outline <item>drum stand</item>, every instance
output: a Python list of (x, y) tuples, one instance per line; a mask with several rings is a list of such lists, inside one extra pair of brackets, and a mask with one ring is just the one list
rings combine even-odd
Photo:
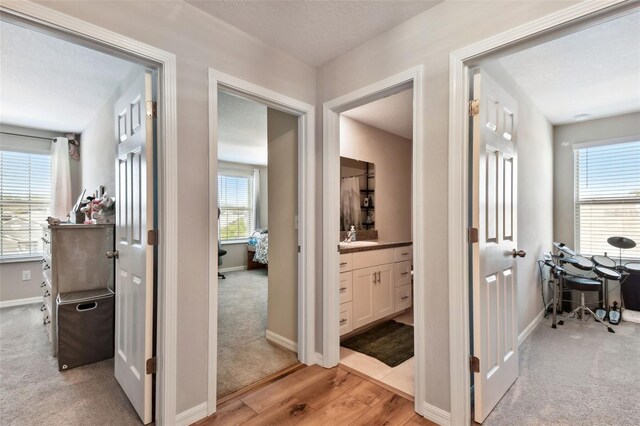
[(560, 321), (559, 320), (558, 325), (563, 325), (565, 319), (571, 318), (576, 316), (580, 310), (582, 320), (586, 319), (585, 318), (585, 312), (590, 313), (594, 318), (597, 321), (607, 328), (608, 332), (615, 333), (615, 331), (609, 326), (593, 312), (590, 308), (585, 305), (585, 301), (584, 292), (581, 291), (581, 301), (580, 305)]

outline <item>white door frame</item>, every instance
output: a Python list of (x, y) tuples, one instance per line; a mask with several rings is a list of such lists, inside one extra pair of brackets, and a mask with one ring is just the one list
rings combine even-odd
[(159, 76), (159, 105), (157, 133), (158, 149), (158, 203), (160, 240), (158, 266), (157, 335), (156, 354), (158, 362), (156, 393), (155, 423), (161, 425), (173, 425), (176, 421), (177, 342), (177, 262), (178, 256), (177, 243), (178, 207), (177, 168), (178, 151), (177, 147), (176, 84), (176, 59), (175, 55), (101, 27), (31, 2), (7, 0), (0, 7), (1, 11), (17, 18), (27, 20), (37, 25), (49, 27), (58, 32), (67, 33), (70, 37), (79, 41), (88, 40), (96, 42), (109, 50), (118, 52), (157, 64)]
[(271, 90), (209, 68), (209, 205), (209, 266), (208, 367), (208, 388), (207, 415), (215, 414), (217, 402), (217, 362), (218, 268), (217, 245), (218, 226), (217, 211), (211, 204), (211, 200), (217, 200), (218, 172), (218, 89), (222, 88), (239, 94), (275, 109), (294, 115), (298, 117), (298, 174), (299, 178), (298, 195), (298, 238), (299, 246), (298, 267), (298, 339), (297, 344), (298, 358), (302, 363), (310, 365), (315, 363), (315, 212), (315, 160), (314, 153), (315, 107)]
[(423, 112), (423, 66), (418, 66), (332, 100), (323, 104), (323, 295), (323, 342), (322, 365), (329, 368), (338, 364), (340, 360), (339, 303), (339, 293), (337, 284), (339, 279), (339, 254), (337, 248), (339, 237), (339, 227), (340, 136), (340, 113), (353, 108), (405, 90), (413, 86), (413, 126), (412, 159), (412, 232), (414, 267), (413, 290), (414, 294), (415, 354), (415, 410), (424, 416), (424, 398), (426, 386), (426, 361), (425, 314), (426, 298), (424, 265), (420, 260), (424, 258), (426, 241), (426, 236), (424, 224), (426, 219), (423, 215), (426, 198), (421, 188), (425, 178), (425, 137), (422, 124)]
[(560, 29), (625, 2), (624, 0), (602, 0), (598, 1), (585, 1), (461, 49), (450, 53), (449, 135), (448, 183), (449, 189), (448, 217), (449, 271), (449, 304), (451, 425), (469, 425), (471, 420), (470, 379), (469, 358), (470, 354), (469, 309), (469, 271), (470, 263), (467, 238), (469, 199), (468, 177), (469, 155), (469, 124), (468, 119), (469, 69), (480, 56), (511, 47), (517, 43), (525, 43), (552, 30)]

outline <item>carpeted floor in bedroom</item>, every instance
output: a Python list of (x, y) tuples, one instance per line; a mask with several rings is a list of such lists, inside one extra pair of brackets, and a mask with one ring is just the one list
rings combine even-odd
[(41, 303), (0, 309), (0, 424), (4, 426), (81, 425), (95, 424), (116, 426), (141, 425), (142, 423), (113, 375), (113, 358), (111, 359), (61, 372), (58, 371), (57, 359), (51, 355), (51, 348), (42, 322)]
[(640, 418), (640, 324), (622, 322), (617, 326), (613, 326), (615, 334), (609, 333), (604, 327), (590, 319), (586, 321), (568, 320), (556, 329), (551, 329), (551, 320), (543, 321), (520, 347), (520, 368), (519, 377), (483, 424), (487, 426), (516, 425), (522, 426), (535, 425), (637, 425)]
[(230, 394), (298, 362), (295, 353), (269, 343), (265, 337), (267, 325), (267, 315), (268, 277), (266, 268), (256, 270), (232, 272), (225, 273), (226, 279), (218, 279), (218, 368), (217, 393), (219, 398)]

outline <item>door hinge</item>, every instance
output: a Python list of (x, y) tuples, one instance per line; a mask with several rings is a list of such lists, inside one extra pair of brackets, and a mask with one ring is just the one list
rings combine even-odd
[(475, 357), (476, 356), (471, 356), (470, 359), (470, 367), (471, 371), (475, 373), (479, 373), (480, 371), (480, 362), (479, 358)]
[(478, 99), (473, 99), (469, 101), (469, 108), (468, 112), (470, 117), (478, 116), (480, 107), (480, 103)]
[(298, 245), (297, 250), (298, 248), (298, 253), (301, 253), (301, 246)]
[(146, 106), (146, 112), (148, 117), (153, 118), (157, 118), (157, 102), (153, 101), (147, 101)]
[(159, 243), (159, 237), (158, 230), (150, 230), (148, 231), (147, 240), (147, 244), (153, 246), (157, 246)]
[(471, 228), (468, 228), (468, 239), (469, 243), (475, 243), (479, 242), (478, 229), (473, 227), (469, 227)]
[(146, 374), (155, 374), (157, 371), (157, 357), (153, 357), (146, 360)]

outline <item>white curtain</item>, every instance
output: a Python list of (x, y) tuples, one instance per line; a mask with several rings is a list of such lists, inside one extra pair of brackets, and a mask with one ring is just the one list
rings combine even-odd
[(72, 199), (68, 142), (68, 138), (58, 137), (51, 147), (51, 172), (52, 176), (51, 185), (51, 204), (50, 208), (52, 217), (57, 218), (64, 221), (72, 208)]
[(261, 223), (260, 218), (260, 208), (261, 210), (260, 201), (260, 173), (259, 169), (253, 169), (253, 203), (254, 207), (253, 211), (255, 228), (258, 229), (266, 225)]
[(361, 229), (361, 218), (360, 195), (360, 187), (359, 178), (355, 177), (349, 177), (341, 179), (341, 208), (342, 230), (349, 230), (351, 226), (355, 226), (356, 229)]

